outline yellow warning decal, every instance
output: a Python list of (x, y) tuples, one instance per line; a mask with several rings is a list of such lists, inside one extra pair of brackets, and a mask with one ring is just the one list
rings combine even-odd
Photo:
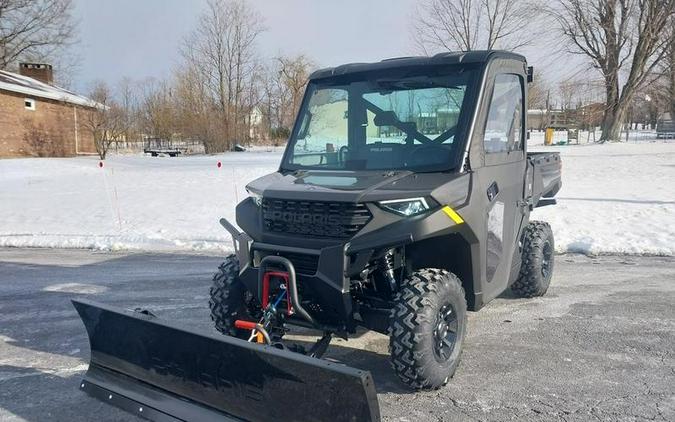
[(454, 223), (458, 224), (462, 224), (464, 221), (460, 215), (450, 207), (446, 206), (441, 209), (445, 212), (446, 216), (447, 215), (452, 219)]

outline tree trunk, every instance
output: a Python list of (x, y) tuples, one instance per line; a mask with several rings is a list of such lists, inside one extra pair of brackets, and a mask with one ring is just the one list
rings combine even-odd
[(621, 138), (621, 134), (622, 126), (626, 110), (624, 105), (619, 104), (614, 104), (613, 106), (609, 106), (604, 116), (601, 128), (601, 133), (600, 142), (613, 141), (619, 141)]
[(618, 80), (618, 66), (612, 65), (609, 70), (605, 72), (605, 80), (606, 96), (605, 111), (601, 126), (601, 133), (600, 142), (615, 141), (620, 139), (621, 124), (625, 113), (625, 105), (621, 102), (619, 85)]

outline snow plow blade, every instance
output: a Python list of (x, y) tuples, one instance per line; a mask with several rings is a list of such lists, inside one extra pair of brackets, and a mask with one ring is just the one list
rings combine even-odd
[(91, 349), (91, 362), (79, 389), (100, 400), (110, 403), (138, 416), (155, 421), (212, 421), (235, 420), (271, 421), (379, 421), (380, 417), (375, 388), (369, 372), (275, 348), (246, 342), (235, 338), (195, 331), (141, 312), (131, 312), (84, 300), (72, 300), (87, 330)]

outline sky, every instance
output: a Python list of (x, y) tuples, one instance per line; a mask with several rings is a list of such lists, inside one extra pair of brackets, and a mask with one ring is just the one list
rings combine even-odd
[[(285, 55), (307, 54), (319, 68), (352, 62), (379, 60), (394, 57), (420, 54), (411, 40), (411, 28), (418, 0), (245, 0), (262, 15), (266, 31), (258, 38), (258, 51), (262, 59)], [(205, 9), (207, 0), (75, 0), (76, 16), (80, 23), (80, 43), (73, 47), (75, 61), (79, 63), (70, 79), (70, 86), (81, 93), (86, 93), (95, 81), (102, 80), (113, 86), (125, 77), (140, 81), (153, 77), (159, 79), (168, 78), (179, 61), (179, 48), (182, 41), (197, 25), (199, 16)], [(538, 17), (530, 22), (530, 27), (522, 30), (537, 33), (534, 44), (520, 51), (535, 68), (535, 78), (543, 77), (552, 87), (562, 80), (571, 80), (592, 71), (582, 56), (562, 55), (565, 45), (550, 24)]]
[[(386, 58), (414, 54), (414, 49), (410, 39), (409, 23), (415, 7), (415, 0), (247, 0), (263, 17), (266, 30), (259, 38), (258, 45), (261, 57), (272, 57), (281, 54), (307, 54), (321, 67), (357, 61), (374, 61)], [(80, 43), (75, 47), (80, 63), (73, 86), (82, 92), (95, 80), (103, 80), (114, 84), (125, 76), (137, 80), (168, 77), (179, 60), (178, 48), (182, 40), (196, 25), (200, 12), (204, 9), (207, 0), (76, 0), (76, 15), (80, 22)]]

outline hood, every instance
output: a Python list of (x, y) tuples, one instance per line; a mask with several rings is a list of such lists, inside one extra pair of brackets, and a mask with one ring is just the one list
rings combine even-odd
[(351, 202), (356, 203), (425, 196), (430, 195), (435, 189), (461, 176), (454, 173), (415, 173), (408, 171), (333, 171), (312, 170), (308, 171), (300, 171), (284, 174), (278, 172), (267, 175), (255, 180), (248, 185), (248, 189), (261, 194), (265, 197), (292, 200), (305, 200)]

